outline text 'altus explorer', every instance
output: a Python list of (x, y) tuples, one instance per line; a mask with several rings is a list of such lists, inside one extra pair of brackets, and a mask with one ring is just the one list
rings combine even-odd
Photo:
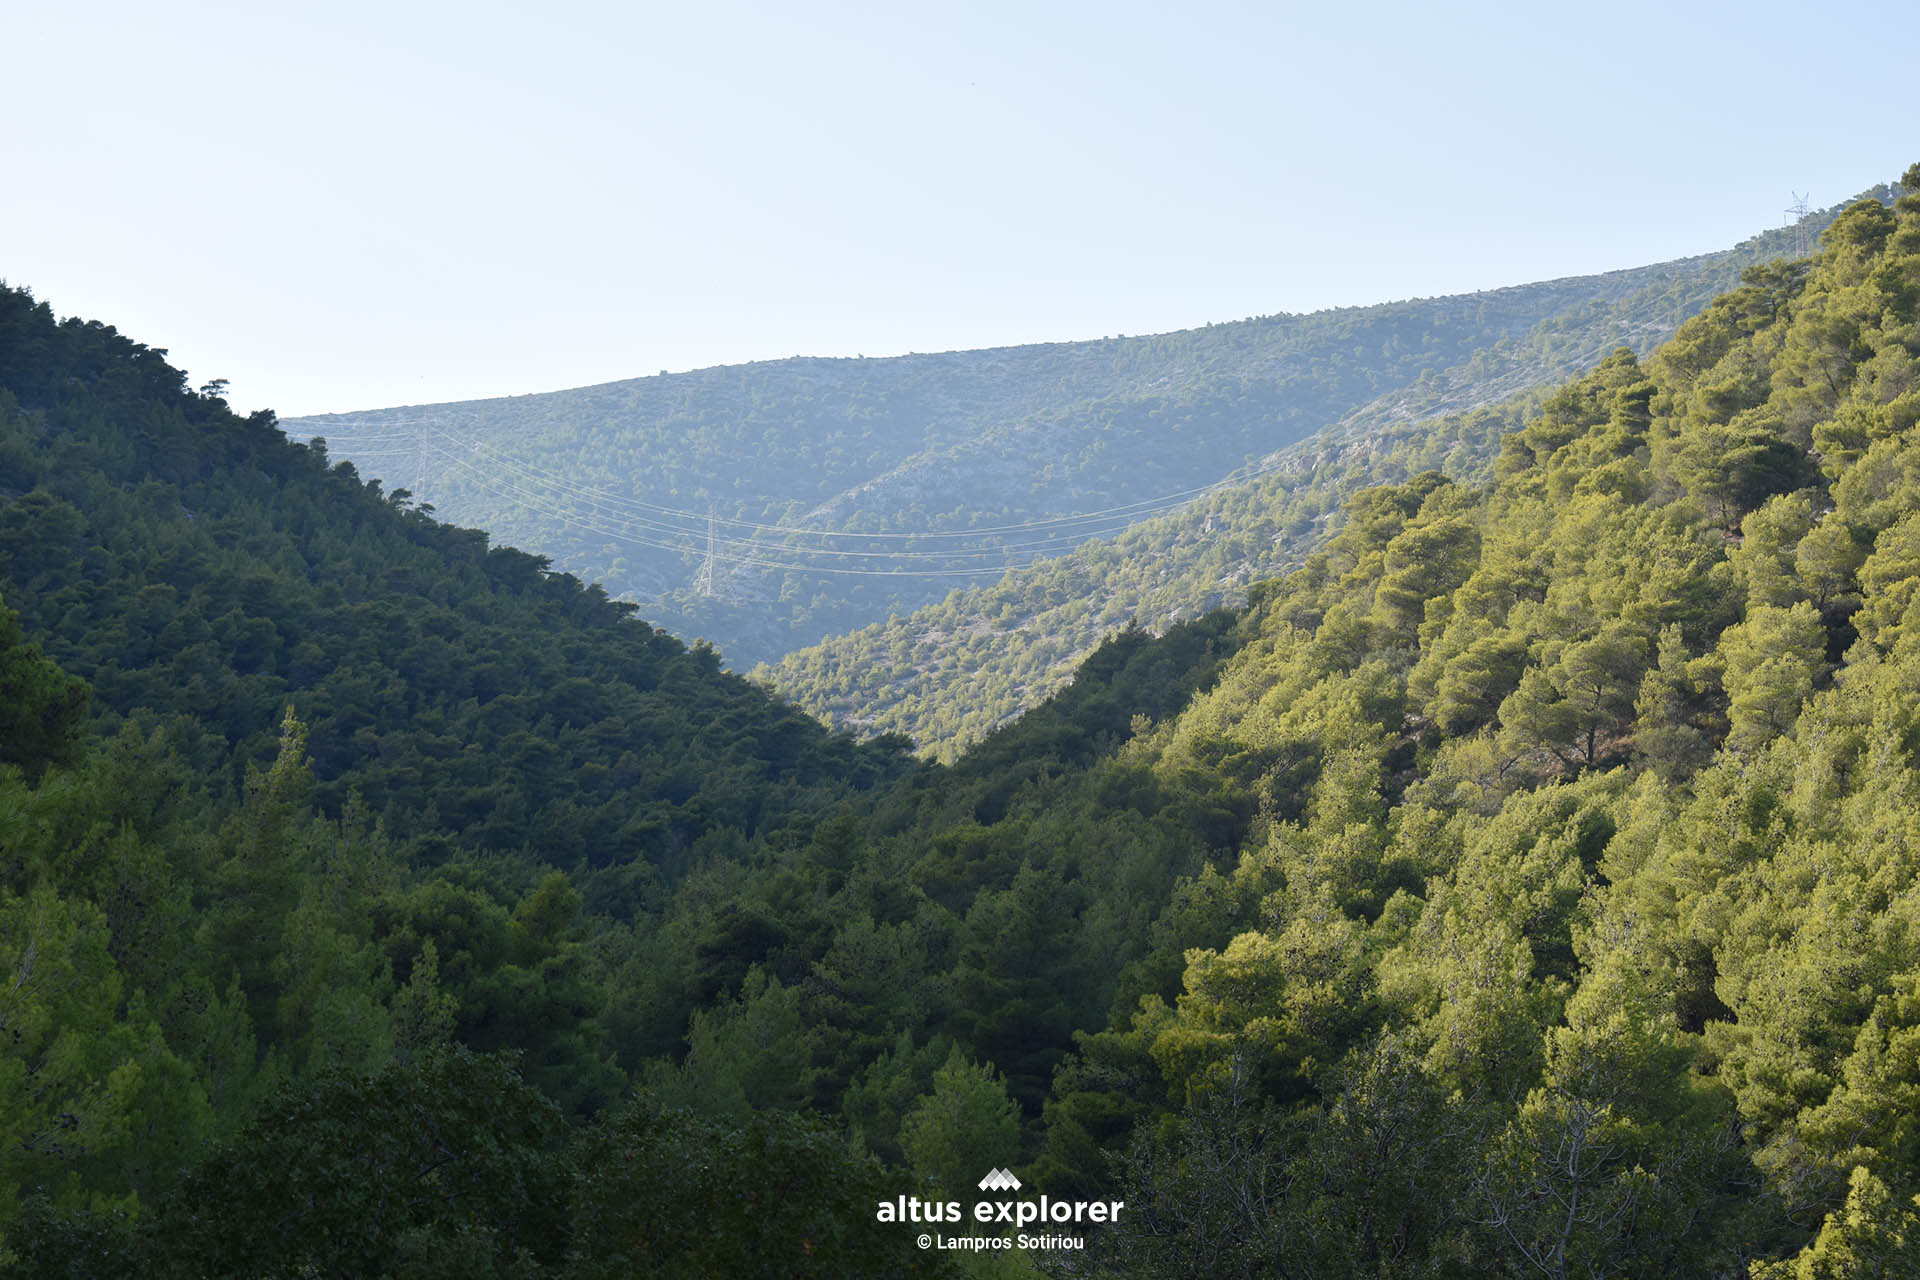
[[(1102, 1223), (1116, 1222), (1124, 1206), (1124, 1201), (1071, 1201), (1053, 1200), (1043, 1194), (1037, 1200), (980, 1200), (973, 1205), (971, 1217), (978, 1223), (1005, 1223), (1023, 1228), (1034, 1224), (1079, 1222)], [(929, 1201), (903, 1195), (891, 1201), (878, 1202), (876, 1221), (892, 1223), (959, 1223), (964, 1220), (963, 1207), (959, 1201)]]

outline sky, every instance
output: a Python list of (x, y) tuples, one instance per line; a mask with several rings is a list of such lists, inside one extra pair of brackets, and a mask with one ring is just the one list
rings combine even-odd
[(105, 3), (0, 5), (9, 105), (0, 115), (0, 280), (168, 352), (196, 384), (223, 377), (235, 408), (293, 415), (530, 393), (655, 373), (795, 355), (871, 356), (1166, 331), (1244, 317), (1470, 291), (1706, 253), (1780, 223), (1798, 194), (1819, 208), (1896, 177), (1920, 155), (1914, 88), (1920, 5), (1850, 3), (1840, 23), (1805, 4), (1096, 4), (576, 3)]

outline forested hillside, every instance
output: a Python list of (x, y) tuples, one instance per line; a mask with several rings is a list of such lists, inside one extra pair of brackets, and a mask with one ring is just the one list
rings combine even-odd
[(3, 295), (0, 433), (0, 579), (10, 605), (55, 662), (92, 683), (100, 728), (112, 732), (136, 712), (166, 712), (180, 751), (203, 772), (230, 751), (241, 761), (268, 757), (288, 705), (309, 727), (322, 807), (337, 816), (352, 791), (399, 836), (443, 825), (472, 834), (481, 846), (569, 858), (586, 848), (600, 864), (685, 852), (720, 825), (752, 832), (898, 771), (888, 752), (857, 749), (718, 668), (717, 658), (628, 619), (633, 611), (532, 556), (431, 520), (405, 498), (275, 431), (271, 413), (239, 422), (212, 396), (186, 394), (161, 353), (129, 345), (101, 325), (53, 325), (46, 309), (16, 291)]
[[(1165, 513), (1144, 513), (1126, 528), (1009, 572), (996, 582), (960, 587), (939, 602), (803, 648), (753, 672), (753, 676), (829, 722), (867, 734), (901, 733), (945, 761), (1061, 686), (1104, 635), (1129, 624), (1157, 632), (1179, 619), (1243, 601), (1248, 584), (1298, 565), (1335, 530), (1343, 499), (1366, 485), (1399, 481), (1430, 467), (1469, 483), (1484, 478), (1503, 435), (1537, 404), (1538, 392), (1584, 370), (1617, 345), (1645, 354), (1753, 265), (1792, 250), (1794, 231), (1762, 234), (1727, 253), (1627, 274), (1634, 286), (1544, 319), (1531, 330), (1367, 403), (1306, 439), (1262, 457), (1243, 472)], [(1809, 216), (1800, 234), (1824, 228), (1838, 208)], [(1896, 193), (1889, 186), (1863, 195), (1890, 203)]]
[[(1624, 349), (1546, 399), (1502, 444), (1487, 486), (1425, 473), (1351, 498), (1339, 534), (1297, 571), (1254, 589), (1248, 612), (1105, 648), (1066, 695), (885, 802), (863, 840), (838, 841), (820, 917), (837, 922), (809, 969), (776, 952), (727, 1003), (698, 1018), (683, 1088), (765, 1077), (762, 1029), (791, 1001), (814, 1063), (871, 1060), (821, 1077), (875, 1149), (945, 1180), (1018, 1158), (1023, 1176), (1054, 1194), (1125, 1196), (1130, 1214), (1098, 1242), (1102, 1267), (1130, 1275), (1892, 1276), (1920, 1272), (1920, 1159), (1912, 1139), (1920, 804), (1915, 737), (1920, 569), (1920, 196), (1847, 209), (1813, 261), (1760, 267), (1644, 362)], [(927, 1134), (948, 1115), (976, 1117), (962, 1155)], [(781, 900), (763, 890), (746, 896), (773, 919)]]
[[(610, 985), (629, 930), (712, 866), (802, 844), (821, 817), (913, 767), (899, 752), (839, 738), (578, 582), (477, 532), (444, 526), (320, 451), (287, 442), (268, 413), (240, 420), (147, 348), (4, 289), (0, 298), (0, 1264), (10, 1274), (303, 1274), (314, 1247), (356, 1274), (404, 1254), (456, 1275), (514, 1272), (567, 1257), (577, 1198), (649, 1201), (667, 1215), (698, 1186), (676, 1160), (778, 1185), (797, 1164), (838, 1172), (850, 1195), (880, 1176), (833, 1135), (798, 1125), (714, 1126), (626, 1106), (622, 997)], [(654, 1144), (654, 1167), (590, 1186), (573, 1178), (569, 1143)], [(344, 1187), (333, 1169), (348, 1149), (366, 1172)], [(569, 1134), (567, 1119), (596, 1114), (603, 1124)], [(617, 1275), (621, 1251), (593, 1245)]]
[(1106, 768), (1159, 778), (1204, 773), (1250, 817), (1233, 862), (1184, 882), (1167, 948), (1184, 969), (1178, 987), (1124, 1005), (1055, 1072), (1038, 1169), (1088, 1169), (1100, 1148), (1118, 1154), (1138, 1217), (1112, 1256), (1145, 1274), (1898, 1275), (1920, 1268), (1912, 1139), (1916, 789), (1916, 422), (1920, 420), (1920, 198), (1860, 204), (1834, 224), (1819, 261), (1760, 269), (1642, 365), (1624, 351), (1558, 394), (1502, 448), (1491, 490), (1428, 476), (1360, 495), (1327, 553), (1256, 594), (1250, 637), (1209, 692), (1174, 720), (1144, 727)]
[[(1063, 690), (944, 767), (828, 735), (573, 583), (434, 521), (180, 383), (155, 352), (5, 295), (0, 678), (0, 1267), (17, 1274), (1512, 1276), (1830, 1277), (1920, 1273), (1920, 1030), (1920, 194), (1844, 210), (1813, 260), (1760, 265), (1645, 358), (1623, 348), (1517, 414), (1487, 470), (1424, 471), (1346, 497), (1337, 531), (1295, 571), (1251, 586), (1246, 607), (1108, 639)], [(962, 1196), (988, 1168), (1014, 1168), (1031, 1194), (1125, 1201), (1082, 1251), (955, 1259), (875, 1213), (896, 1195)], [(520, 654), (483, 687), (464, 686), (496, 648)], [(1448, 428), (1464, 441), (1504, 423), (1469, 415)]]
[[(909, 611), (1159, 515), (1284, 447), (1354, 414), (1374, 423), (1475, 405), (1571, 375), (1623, 341), (1643, 351), (1735, 281), (1743, 268), (1776, 255), (1794, 232), (1771, 232), (1730, 251), (1625, 271), (1445, 298), (1247, 320), (1162, 335), (869, 360), (803, 358), (653, 377), (533, 396), (289, 419), (289, 435), (326, 438), (330, 450), (458, 523), (473, 524), (640, 605), (643, 616), (684, 637), (707, 637), (737, 670)], [(1136, 614), (1158, 629), (1137, 573), (1122, 588), (1130, 602), (1085, 625), (1021, 611), (1031, 588), (1011, 587), (1044, 677), (1001, 679), (1026, 689), (975, 726), (992, 724), (1045, 696), (1107, 630)], [(780, 683), (818, 712), (924, 735), (929, 716), (893, 705), (870, 685), (849, 696), (798, 677)], [(1161, 584), (1174, 606), (1195, 617), (1226, 591), (1191, 570), (1178, 586)], [(916, 658), (941, 647), (948, 627), (918, 627)], [(1005, 633), (995, 609), (965, 609), (968, 625)], [(1274, 572), (1285, 561), (1240, 555), (1242, 575)], [(1103, 594), (1096, 575), (1080, 574), (1075, 595)]]

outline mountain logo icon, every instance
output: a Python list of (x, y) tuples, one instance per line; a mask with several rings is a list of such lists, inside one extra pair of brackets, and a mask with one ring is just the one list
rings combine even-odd
[(978, 1186), (980, 1190), (1019, 1190), (1022, 1185), (1019, 1179), (1006, 1169), (994, 1168), (979, 1181)]

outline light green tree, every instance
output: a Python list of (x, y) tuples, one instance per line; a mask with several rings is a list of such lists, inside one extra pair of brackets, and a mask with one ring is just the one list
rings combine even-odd
[(1718, 649), (1724, 661), (1724, 684), (1731, 701), (1728, 745), (1747, 752), (1757, 751), (1791, 727), (1803, 704), (1830, 666), (1824, 657), (1825, 633), (1812, 603), (1802, 601), (1787, 609), (1764, 604), (1750, 609), (1747, 619), (1724, 633)]
[(922, 1095), (901, 1120), (900, 1143), (913, 1168), (951, 1196), (962, 1197), (975, 1191), (978, 1180), (991, 1169), (1011, 1166), (1020, 1152), (1018, 1110), (1007, 1094), (1004, 1082), (989, 1064), (973, 1064), (956, 1046), (943, 1066), (934, 1074), (932, 1091)]

